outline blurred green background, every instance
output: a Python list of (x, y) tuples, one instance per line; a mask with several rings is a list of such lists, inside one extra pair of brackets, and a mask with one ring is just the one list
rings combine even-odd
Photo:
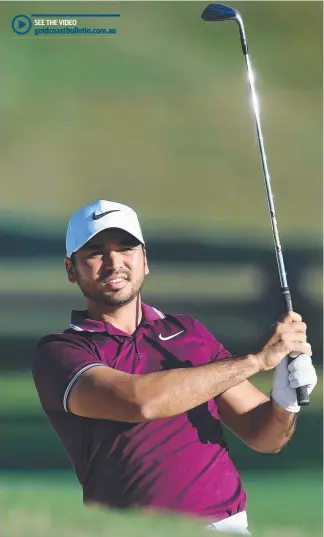
[[(6, 537), (118, 535), (163, 536), (174, 530), (180, 536), (200, 535), (194, 522), (144, 516), (84, 512), (80, 492), (63, 449), (42, 414), (30, 375), (31, 356), (37, 339), (47, 333), (63, 330), (68, 325), (70, 309), (84, 306), (76, 288), (67, 285), (63, 267), (65, 231), (69, 215), (82, 205), (101, 197), (129, 204), (138, 211), (147, 241), (151, 272), (143, 293), (144, 300), (161, 309), (189, 313), (199, 319), (235, 354), (254, 350), (282, 311), (266, 198), (244, 64), (235, 23), (212, 25), (201, 21), (200, 15), (207, 2), (0, 2), (2, 81), (0, 255), (0, 293), (2, 308), (0, 328), (1, 362), (1, 429), (0, 478), (3, 523)], [(322, 197), (323, 12), (321, 2), (250, 2), (231, 3), (243, 14), (260, 103), (262, 125), (277, 210), (278, 222), (294, 304), (306, 320), (320, 382), (313, 395), (312, 405), (301, 413), (295, 438), (276, 456), (255, 454), (227, 433), (231, 452), (249, 493), (248, 513), (253, 536), (321, 536), (322, 518)], [(18, 36), (11, 31), (11, 19), (19, 13), (65, 13), (121, 13), (113, 22), (118, 34), (112, 38), (54, 38)], [(271, 375), (252, 380), (268, 393), (271, 386)], [(197, 285), (197, 273), (204, 282)]]

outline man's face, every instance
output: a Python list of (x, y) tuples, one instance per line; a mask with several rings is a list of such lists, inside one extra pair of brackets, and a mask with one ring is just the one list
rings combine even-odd
[(65, 258), (65, 265), (71, 282), (77, 283), (85, 297), (94, 302), (105, 305), (113, 309), (129, 303), (137, 297), (143, 284), (144, 278), (149, 272), (145, 251), (139, 241), (125, 231), (118, 229), (110, 229), (100, 232), (75, 253), (73, 265), (70, 258)]

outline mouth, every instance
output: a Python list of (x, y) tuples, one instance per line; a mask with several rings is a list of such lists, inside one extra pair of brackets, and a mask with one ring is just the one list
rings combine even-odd
[(103, 283), (102, 286), (107, 287), (112, 290), (117, 290), (121, 289), (126, 286), (128, 280), (124, 277), (118, 276), (119, 277), (114, 276), (114, 277), (107, 278)]

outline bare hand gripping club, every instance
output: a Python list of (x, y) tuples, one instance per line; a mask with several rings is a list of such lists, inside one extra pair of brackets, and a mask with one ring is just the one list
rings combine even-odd
[[(245, 59), (252, 101), (252, 106), (255, 122), (262, 164), (265, 185), (268, 204), (273, 237), (280, 280), (281, 290), (284, 299), (287, 312), (293, 311), (291, 296), (288, 285), (276, 219), (276, 215), (271, 185), (261, 127), (258, 101), (254, 85), (254, 78), (251, 64), (248, 52), (248, 48), (242, 16), (238, 11), (228, 6), (221, 4), (211, 4), (206, 7), (201, 16), (204, 21), (212, 22), (234, 20), (238, 25), (242, 50)], [(308, 405), (310, 401), (307, 388), (304, 386), (296, 389), (298, 404), (304, 406)], [(291, 361), (299, 355), (292, 353), (289, 357)]]

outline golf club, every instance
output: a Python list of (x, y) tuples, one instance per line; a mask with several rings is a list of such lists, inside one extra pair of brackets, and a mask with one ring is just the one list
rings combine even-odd
[[(242, 16), (238, 11), (228, 6), (220, 4), (211, 4), (206, 7), (200, 17), (205, 21), (212, 22), (234, 20), (238, 25), (242, 50), (245, 60), (252, 100), (252, 104), (259, 146), (263, 171), (273, 236), (282, 294), (284, 299), (287, 312), (293, 311), (292, 301), (290, 291), (288, 286), (283, 256), (279, 236), (273, 197), (262, 133), (260, 119), (258, 101), (254, 85), (254, 78), (251, 64), (248, 52), (248, 48)], [(307, 387), (305, 386), (296, 389), (298, 404), (304, 406), (308, 405), (310, 401)], [(288, 359), (293, 360), (299, 355), (295, 353), (291, 353)]]

